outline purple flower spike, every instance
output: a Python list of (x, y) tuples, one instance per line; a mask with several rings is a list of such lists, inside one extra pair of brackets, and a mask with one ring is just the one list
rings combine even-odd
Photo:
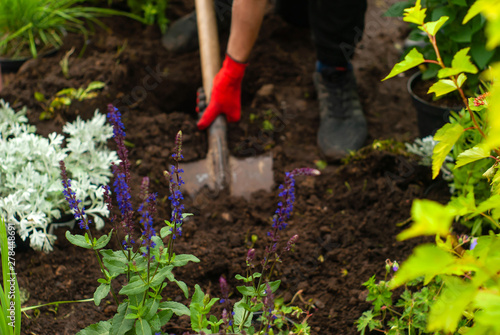
[(255, 250), (256, 249), (252, 248), (248, 250), (246, 260), (247, 264), (252, 263), (255, 257)]
[(299, 235), (296, 234), (291, 237), (287, 243), (287, 244), (284, 249), (284, 251), (288, 252), (289, 251), (293, 248), (298, 240), (299, 236)]
[(82, 200), (77, 200), (75, 192), (71, 188), (71, 181), (68, 177), (66, 167), (64, 161), (60, 161), (60, 166), (62, 182), (64, 188), (63, 193), (67, 202), (68, 202), (69, 206), (73, 213), (75, 219), (78, 223), (81, 229), (88, 230), (89, 226), (87, 225), (91, 223), (90, 219), (86, 218), (85, 211), (83, 207), (82, 208), (78, 207)]
[[(152, 240), (156, 233), (153, 227), (153, 216), (156, 211), (156, 193), (149, 193), (149, 178), (145, 177), (144, 178), (141, 186), (143, 201), (138, 210), (141, 214), (140, 222), (142, 226), (142, 237), (143, 235), (142, 245), (146, 247), (146, 248), (149, 253), (150, 248), (154, 248), (155, 244)], [(147, 252), (142, 255), (147, 257)]]
[(228, 300), (229, 292), (229, 286), (225, 278), (221, 276), (219, 279), (219, 283), (222, 295), (223, 298), (219, 301), (222, 303), (223, 303)]
[[(172, 156), (175, 162), (175, 164), (171, 166), (171, 172), (168, 176), (170, 177), (169, 181), (171, 194), (168, 199), (171, 201), (172, 209), (171, 222), (175, 224), (175, 228), (172, 232), (172, 238), (175, 239), (177, 235), (182, 235), (182, 231), (181, 227), (183, 220), (182, 214), (185, 206), (180, 203), (184, 199), (182, 194), (180, 190), (181, 186), (184, 182), (180, 174), (183, 173), (183, 170), (179, 168), (179, 161), (183, 158), (182, 153), (182, 133), (183, 132), (179, 131), (176, 136), (175, 143), (175, 151)], [(166, 172), (165, 175), (167, 176)]]
[(113, 186), (118, 204), (122, 217), (122, 223), (125, 233), (130, 237), (132, 236), (133, 228), (133, 209), (131, 203), (131, 194), (129, 185), (130, 179), (130, 163), (128, 159), (128, 151), (125, 145), (125, 135), (124, 126), (121, 119), (121, 114), (118, 109), (109, 103), (107, 116), (109, 121), (113, 126), (114, 139), (117, 146), (117, 153), (120, 160), (119, 165), (112, 164), (112, 170), (115, 178)]
[(295, 176), (315, 176), (320, 175), (320, 170), (309, 168), (299, 168), (285, 174), (285, 182), (279, 188), (280, 191), (279, 196), (283, 199), (279, 203), (273, 219), (273, 225), (274, 231), (269, 232), (268, 235), (275, 241), (279, 240), (278, 230), (279, 231), (287, 227), (287, 221), (290, 217), (293, 210), (295, 199)]

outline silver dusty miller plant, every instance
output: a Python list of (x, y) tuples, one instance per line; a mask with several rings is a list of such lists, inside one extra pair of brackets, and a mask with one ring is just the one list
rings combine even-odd
[[(421, 157), (421, 159), (419, 163), (424, 166), (432, 166), (432, 158), (433, 150), (438, 141), (433, 140), (433, 136), (430, 135), (423, 138), (418, 138), (412, 143), (405, 143), (406, 148), (408, 152), (416, 155)], [(441, 168), (442, 175), (443, 179), (449, 182), (453, 180), (453, 175), (451, 171), (444, 163)], [(449, 154), (444, 161), (448, 163), (454, 162), (454, 160)], [(453, 189), (450, 184), (450, 192), (453, 193)]]
[[(71, 213), (63, 194), (59, 166), (61, 159), (66, 162), (68, 174), (72, 177), (72, 186), (78, 198), (82, 199), (87, 210), (87, 214), (92, 215), (97, 229), (104, 227), (103, 217), (108, 216), (109, 212), (104, 202), (102, 185), (106, 185), (111, 178), (110, 164), (119, 160), (116, 153), (107, 149), (107, 140), (112, 137), (112, 127), (106, 123), (106, 116), (97, 112), (91, 120), (83, 121), (78, 117), (76, 121), (66, 124), (62, 129), (68, 136), (55, 133), (50, 134), (48, 138), (35, 134), (36, 128), (27, 123), (26, 107), (16, 112), (4, 101), (0, 99), (0, 215), (5, 218), (6, 222), (15, 224), (18, 234), (24, 240), (29, 237), (31, 247), (36, 250), (52, 251), (52, 245), (56, 237), (48, 229), (49, 224), (54, 220), (60, 219), (62, 215)], [(65, 140), (66, 146), (62, 147)]]

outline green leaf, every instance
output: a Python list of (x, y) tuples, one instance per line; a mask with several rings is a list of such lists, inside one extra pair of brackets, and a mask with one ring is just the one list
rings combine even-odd
[(428, 94), (435, 93), (436, 97), (446, 94), (447, 94), (458, 89), (459, 87), (452, 80), (448, 79), (440, 79), (440, 80), (431, 86), (428, 91)]
[(256, 295), (256, 289), (250, 286), (236, 286), (237, 290), (244, 296), (248, 296), (252, 297)]
[(137, 335), (152, 335), (152, 333), (151, 328), (147, 320), (145, 320), (140, 318), (136, 321), (135, 326), (135, 331)]
[(444, 78), (452, 76), (457, 75), (463, 72), (472, 73), (474, 74), (478, 72), (477, 67), (472, 63), (468, 54), (469, 47), (461, 50), (457, 52), (454, 56), (452, 61), (451, 68), (446, 68), (439, 70), (438, 75), (439, 78)]
[(170, 301), (165, 301), (167, 302), (162, 302), (159, 307), (159, 308), (163, 310), (167, 309), (172, 311), (174, 313), (179, 316), (183, 315), (187, 315), (190, 316), (190, 312), (189, 308), (182, 304), (178, 302)]
[(168, 227), (162, 227), (160, 231), (160, 237), (163, 238), (164, 238), (169, 235), (172, 234), (171, 228), (167, 226)]
[(65, 235), (68, 241), (74, 245), (87, 249), (92, 249), (92, 245), (89, 240), (88, 237), (87, 233), (85, 233), (85, 236), (79, 235), (75, 235), (71, 234), (68, 230)]
[(134, 313), (130, 313), (126, 315), (125, 314), (125, 319), (128, 320), (134, 320), (138, 318), (138, 314)]
[(470, 7), (467, 13), (462, 22), (462, 24), (466, 24), (467, 22), (487, 8), (487, 3), (482, 1), (475, 1)]
[(99, 305), (102, 299), (106, 297), (109, 293), (110, 289), (110, 286), (111, 285), (102, 283), (96, 290), (94, 293), (94, 302), (96, 306), (100, 306)]
[(122, 288), (119, 292), (119, 294), (126, 295), (134, 295), (139, 294), (144, 292), (148, 289), (148, 285), (138, 276), (134, 276), (127, 285)]
[(395, 76), (405, 71), (424, 63), (425, 60), (422, 54), (415, 48), (414, 48), (405, 56), (404, 60), (396, 64), (388, 75), (383, 79), (381, 80), (383, 81), (390, 78)]
[(133, 328), (134, 324), (134, 320), (128, 320), (124, 318), (126, 314), (132, 313), (132, 311), (129, 307), (129, 302), (125, 302), (120, 304), (117, 311), (115, 315), (112, 320), (112, 327), (110, 331), (110, 335), (121, 335), (126, 334), (129, 330)]
[(201, 288), (197, 283), (195, 286), (195, 291), (192, 297), (191, 301), (194, 303), (198, 303), (202, 304), (203, 302), (204, 294)]
[(416, 247), (413, 252), (413, 253), (401, 266), (389, 283), (389, 287), (393, 289), (419, 277), (425, 276), (425, 284), (429, 283), (432, 278), (437, 275), (442, 274), (444, 270), (455, 262), (455, 258), (449, 253), (432, 244), (425, 244)]
[(479, 323), (479, 324), (495, 328), (495, 333), (498, 333), (500, 329), (500, 325), (498, 324), (498, 320), (500, 317), (500, 297), (497, 291), (493, 290), (480, 290), (477, 294), (474, 299), (474, 306), (481, 310), (475, 313), (475, 322)]
[(183, 281), (179, 281), (175, 279), (172, 281), (175, 282), (178, 286), (183, 292), (185, 297), (188, 298), (189, 294), (189, 291), (187, 286)]
[(104, 248), (109, 242), (112, 236), (113, 230), (113, 228), (108, 235), (104, 235), (100, 237), (97, 241), (94, 246), (94, 250), (98, 250)]
[(110, 333), (111, 325), (110, 321), (101, 321), (101, 322), (91, 325), (82, 330), (81, 330), (76, 334), (79, 335), (109, 335)]
[(456, 277), (448, 277), (445, 282), (444, 288), (436, 301), (432, 304), (428, 319), (427, 329), (429, 332), (442, 331), (445, 333), (454, 333), (467, 307), (472, 301), (478, 289), (466, 281)]
[[(243, 302), (245, 301), (241, 300), (234, 304), (233, 313), (234, 311), (234, 322), (236, 326), (240, 326), (243, 322), (243, 319), (246, 314), (245, 308), (241, 305), (245, 303)], [(250, 327), (253, 316), (253, 313), (250, 313), (249, 317), (246, 320), (243, 326), (246, 328)]]
[(457, 123), (452, 124), (448, 123), (438, 130), (434, 136), (434, 140), (438, 142), (433, 150), (432, 161), (432, 165), (433, 179), (437, 177), (440, 171), (441, 167), (452, 148), (457, 141), (463, 133), (464, 129), (461, 125)]
[(371, 332), (374, 328), (382, 328), (381, 321), (375, 318), (379, 316), (379, 313), (373, 313), (373, 310), (371, 310), (363, 312), (362, 316), (356, 321), (357, 326), (357, 330), (361, 332), (361, 335), (364, 335), (366, 331), (367, 326)]
[(403, 20), (407, 22), (414, 23), (418, 25), (422, 25), (426, 16), (426, 8), (421, 9), (421, 1), (417, 0), (414, 7), (408, 8), (404, 10), (404, 16)]
[(180, 267), (185, 265), (189, 262), (199, 263), (200, 261), (196, 256), (189, 254), (179, 254), (181, 255), (176, 255), (175, 259), (172, 263), (173, 266)]
[(426, 29), (421, 28), (422, 30), (427, 31), (430, 35), (435, 36), (436, 34), (443, 25), (449, 18), (448, 16), (442, 16), (436, 21), (428, 22), (423, 24), (423, 27)]
[(158, 312), (157, 316), (159, 317), (159, 321), (162, 326), (166, 324), (171, 318), (173, 316), (173, 312), (170, 310), (162, 310)]
[(156, 315), (159, 308), (159, 304), (160, 304), (158, 299), (150, 298), (152, 299), (148, 299), (145, 305), (145, 309), (144, 307), (145, 312), (141, 313), (143, 314), (143, 318), (149, 321), (151, 319), (152, 319), (154, 315)]
[(126, 257), (121, 250), (117, 251), (109, 250), (100, 250), (101, 255), (103, 255), (103, 262), (105, 266), (112, 274), (112, 276), (116, 276), (124, 273), (127, 271), (127, 267), (128, 261)]
[(46, 100), (45, 96), (41, 93), (39, 92), (35, 92), (34, 95), (35, 99), (40, 102), (45, 102)]
[(474, 61), (478, 66), (479, 68), (484, 69), (489, 63), (495, 54), (495, 49), (489, 50), (485, 47), (486, 43), (486, 39), (482, 36), (478, 37), (479, 34), (475, 34), (472, 40), (471, 49), (471, 56)]
[(98, 81), (94, 81), (90, 83), (87, 88), (86, 91), (88, 91), (100, 89), (105, 87), (107, 85), (103, 82)]
[(455, 168), (458, 168), (465, 165), (470, 163), (490, 156), (490, 151), (488, 147), (482, 144), (479, 144), (467, 150), (466, 150), (459, 154), (457, 158), (457, 162)]
[(174, 280), (174, 278), (172, 272), (173, 267), (174, 266), (170, 265), (162, 268), (156, 273), (150, 283), (151, 287), (154, 287), (159, 286), (167, 277), (170, 281)]
[(430, 200), (424, 199), (416, 199), (413, 203), (411, 211), (412, 219), (414, 222), (411, 227), (398, 234), (397, 239), (399, 240), (403, 240), (414, 237), (425, 235), (433, 235), (437, 234), (443, 236), (447, 235), (449, 233), (449, 229), (456, 214), (455, 210), (452, 208)]
[(476, 213), (483, 213), (490, 210), (494, 210), (493, 217), (495, 219), (499, 219), (500, 214), (498, 209), (500, 209), (500, 195), (496, 194), (490, 197), (484, 201), (480, 203), (477, 207)]
[(461, 73), (458, 75), (457, 82), (459, 88), (462, 87), (463, 83), (466, 81), (467, 77), (464, 73)]

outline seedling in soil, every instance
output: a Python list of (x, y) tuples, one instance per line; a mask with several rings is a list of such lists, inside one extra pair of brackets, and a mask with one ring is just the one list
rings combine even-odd
[(98, 96), (99, 92), (96, 91), (104, 88), (106, 84), (103, 82), (93, 81), (86, 88), (82, 87), (77, 89), (73, 88), (68, 88), (61, 90), (51, 99), (46, 98), (42, 93), (38, 92), (34, 94), (36, 100), (40, 102), (44, 110), (40, 115), (40, 120), (52, 119), (54, 116), (58, 115), (57, 112), (68, 109), (71, 104), (75, 101), (80, 101), (92, 99)]

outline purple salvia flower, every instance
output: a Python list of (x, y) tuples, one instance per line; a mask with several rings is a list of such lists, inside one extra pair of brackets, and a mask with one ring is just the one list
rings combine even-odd
[(133, 209), (131, 203), (131, 194), (129, 185), (130, 179), (130, 163), (128, 159), (128, 151), (125, 145), (125, 133), (124, 126), (121, 119), (121, 114), (118, 109), (109, 103), (107, 116), (109, 121), (113, 126), (114, 139), (117, 146), (117, 153), (120, 160), (119, 165), (112, 164), (112, 169), (115, 179), (113, 185), (117, 201), (122, 217), (122, 223), (125, 233), (130, 237), (130, 243), (125, 242), (123, 246), (128, 246), (134, 242), (131, 239), (133, 228)]
[(255, 250), (256, 249), (252, 248), (248, 250), (246, 260), (247, 266), (250, 266), (252, 263), (255, 257)]
[[(110, 188), (108, 184), (103, 187), (104, 191), (104, 195), (103, 196), (108, 210), (110, 214), (113, 212), (113, 204), (110, 192)], [(116, 218), (116, 215), (114, 215), (110, 217), (111, 224), (112, 223), (114, 223)]]
[(470, 243), (470, 250), (472, 250), (476, 247), (478, 243), (478, 239), (476, 238), (472, 238), (471, 242)]
[(273, 219), (273, 231), (268, 232), (268, 234), (275, 242), (279, 240), (278, 230), (279, 231), (287, 227), (287, 221), (290, 217), (293, 210), (295, 199), (295, 176), (315, 176), (320, 175), (320, 170), (309, 168), (299, 168), (294, 170), (291, 172), (286, 172), (284, 184), (280, 185), (279, 189), (280, 191), (279, 196), (283, 199), (278, 203), (278, 207), (275, 213), (276, 214)]
[(146, 247), (147, 252), (142, 255), (146, 257), (150, 249), (155, 247), (155, 244), (152, 240), (152, 238), (157, 235), (153, 227), (153, 216), (156, 211), (156, 193), (149, 193), (149, 178), (144, 176), (141, 186), (141, 193), (143, 200), (138, 210), (141, 214), (140, 222), (142, 226), (142, 245)]
[(75, 219), (78, 223), (81, 229), (88, 230), (91, 220), (86, 217), (84, 207), (80, 208), (79, 205), (81, 202), (81, 200), (77, 200), (75, 192), (71, 188), (71, 181), (68, 177), (66, 167), (64, 161), (60, 161), (61, 178), (62, 178), (63, 191), (66, 201), (67, 201)]
[(229, 286), (225, 278), (221, 276), (219, 279), (219, 283), (222, 295), (223, 298), (220, 301), (220, 303), (223, 303), (228, 300), (229, 292)]
[(183, 132), (179, 131), (176, 136), (175, 143), (175, 151), (172, 156), (175, 162), (175, 164), (171, 166), (171, 173), (167, 175), (170, 177), (169, 183), (170, 187), (170, 192), (171, 194), (168, 199), (171, 201), (172, 210), (171, 221), (174, 225), (175, 229), (172, 233), (172, 238), (175, 239), (177, 235), (182, 235), (182, 231), (181, 227), (183, 220), (182, 215), (184, 207), (180, 201), (184, 199), (180, 190), (181, 186), (184, 182), (180, 174), (183, 173), (183, 170), (179, 168), (179, 161), (183, 158), (182, 153), (182, 133)]
[(299, 237), (297, 234), (295, 235), (293, 235), (289, 240), (283, 250), (287, 252), (291, 250), (293, 248), (297, 241)]
[(263, 300), (264, 305), (266, 309), (270, 314), (274, 309), (274, 296), (271, 288), (269, 282), (266, 282), (266, 290), (264, 291), (265, 295), (263, 299)]

